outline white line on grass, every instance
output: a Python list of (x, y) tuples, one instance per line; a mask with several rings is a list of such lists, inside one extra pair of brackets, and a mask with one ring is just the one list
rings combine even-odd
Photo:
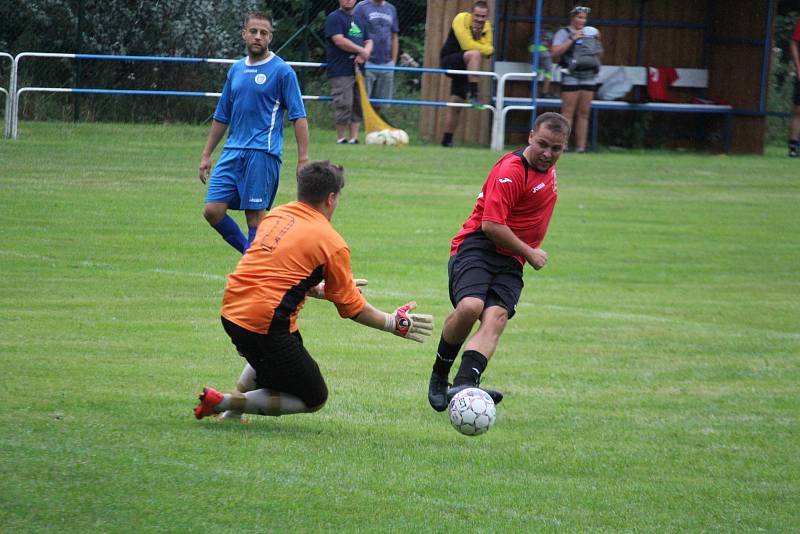
[[(576, 313), (594, 318), (661, 323), (666, 323), (707, 329), (712, 326), (720, 329), (724, 326), (694, 321), (689, 321), (661, 316), (593, 310), (588, 308), (582, 308), (550, 304), (537, 304), (522, 302), (517, 307), (549, 309), (562, 312)], [(759, 328), (746, 328), (746, 332), (740, 326), (728, 325), (737, 330), (735, 335), (742, 336), (748, 333), (760, 333), (770, 337), (781, 339), (800, 339), (800, 332), (786, 332), (770, 330)]]
[(221, 281), (226, 281), (227, 277), (225, 276), (202, 272), (187, 272), (174, 270), (170, 270), (158, 268), (148, 269), (148, 272), (152, 272), (160, 274), (164, 274), (178, 276), (197, 277), (210, 280)]
[[(209, 280), (218, 281), (226, 281), (228, 277), (216, 274), (201, 272), (190, 272), (157, 268), (152, 268), (145, 271), (154, 273), (174, 276), (197, 277)], [(59, 261), (55, 258), (40, 255), (0, 249), (0, 255), (11, 256), (20, 258), (45, 262), (55, 262), (72, 264), (72, 261)], [(85, 259), (78, 262), (79, 267), (90, 269), (101, 269), (105, 270), (116, 268), (113, 264), (92, 261), (92, 260)]]

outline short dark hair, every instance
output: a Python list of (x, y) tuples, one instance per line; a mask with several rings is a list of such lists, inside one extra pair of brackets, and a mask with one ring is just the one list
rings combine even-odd
[(483, 0), (477, 0), (473, 3), (472, 10), (473, 10), (477, 7), (489, 10), (489, 6), (487, 1)]
[(265, 20), (269, 22), (272, 27), (274, 25), (273, 20), (271, 15), (267, 13), (260, 11), (254, 11), (247, 14), (244, 19), (243, 27), (247, 28), (247, 25), (251, 19)]
[(554, 112), (547, 112), (538, 116), (534, 122), (533, 131), (538, 131), (539, 127), (543, 125), (547, 127), (550, 130), (557, 133), (564, 132), (569, 136), (570, 130), (570, 125), (568, 120), (561, 114)]
[(316, 205), (324, 201), (330, 193), (338, 194), (345, 185), (344, 172), (343, 167), (333, 164), (329, 160), (319, 161), (310, 162), (301, 168), (297, 177), (297, 196), (298, 200), (314, 205)]

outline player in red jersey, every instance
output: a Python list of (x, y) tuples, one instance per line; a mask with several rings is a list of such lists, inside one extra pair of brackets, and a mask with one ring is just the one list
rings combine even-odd
[[(450, 300), (455, 308), (445, 320), (429, 385), (428, 398), (435, 411), (444, 411), (453, 395), (461, 389), (477, 386), (507, 322), (513, 315), (523, 287), (522, 271), (526, 262), (538, 271), (546, 264), (548, 257), (540, 245), (545, 236), (557, 197), (556, 163), (566, 146), (570, 130), (568, 121), (559, 113), (544, 113), (537, 118), (528, 138), (529, 146), (504, 156), (494, 165), (479, 195), (473, 211), (452, 241), (448, 272)], [(466, 344), (461, 363), (452, 385), (448, 388), (449, 372), (461, 348), (478, 319), (481, 325)], [(497, 404), (502, 400), (502, 393), (486, 389)]]
[(325, 161), (315, 161), (300, 169), (297, 179), (297, 200), (270, 211), (260, 222), (254, 241), (229, 277), (225, 289), (221, 314), (223, 327), (238, 351), (248, 362), (233, 393), (223, 394), (211, 388), (204, 388), (194, 414), (199, 419), (225, 411), (225, 417), (239, 419), (242, 413), (276, 416), (320, 410), (327, 400), (328, 391), (318, 365), (305, 348), (297, 324), (297, 317), (308, 295), (326, 299), (334, 303), (341, 317), (421, 343), (432, 333), (432, 316), (409, 313), (417, 304), (412, 301), (389, 314), (370, 305), (359, 291), (351, 273), (349, 247), (329, 222), (337, 208), (344, 181), (342, 169)]

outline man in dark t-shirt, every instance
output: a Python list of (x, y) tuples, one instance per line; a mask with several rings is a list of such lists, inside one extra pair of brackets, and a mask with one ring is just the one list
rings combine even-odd
[(367, 62), (372, 50), (372, 42), (361, 28), (354, 22), (353, 11), (356, 0), (339, 0), (340, 7), (328, 15), (325, 22), (325, 42), (327, 69), (327, 75), (330, 81), (334, 107), (337, 144), (357, 144), (358, 134), (362, 117), (360, 99), (355, 78), (355, 68)]

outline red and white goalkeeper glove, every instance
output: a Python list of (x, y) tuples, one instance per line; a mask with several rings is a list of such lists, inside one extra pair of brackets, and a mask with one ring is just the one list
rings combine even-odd
[(426, 338), (432, 334), (433, 324), (433, 319), (432, 315), (424, 314), (413, 314), (407, 313), (416, 307), (416, 302), (412, 301), (398, 308), (391, 314), (386, 314), (385, 330), (401, 337), (422, 343)]

